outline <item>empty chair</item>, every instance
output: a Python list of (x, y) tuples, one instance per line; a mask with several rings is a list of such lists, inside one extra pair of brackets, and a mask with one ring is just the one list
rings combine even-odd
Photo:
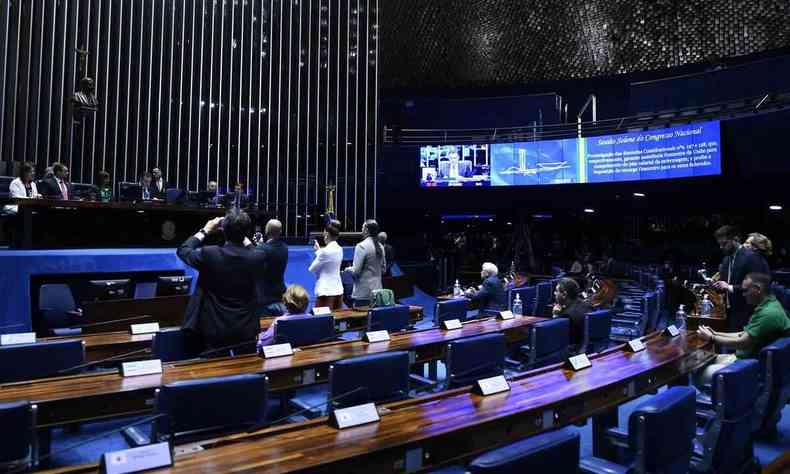
[(548, 306), (551, 299), (552, 288), (552, 284), (549, 280), (536, 284), (536, 296), (535, 305), (532, 314), (538, 316), (544, 316), (549, 314), (550, 310)]
[[(28, 380), (59, 375), (59, 371), (78, 366), (84, 363), (85, 354), (83, 340), (61, 340), (55, 341), (0, 347), (0, 383)], [(71, 374), (76, 372), (67, 372)]]
[(453, 388), (470, 384), (479, 379), (500, 375), (504, 374), (505, 361), (507, 348), (505, 336), (499, 333), (478, 336), (457, 340), (448, 344), (445, 363), (447, 368), (446, 388)]
[(592, 457), (581, 459), (580, 472), (597, 474), (632, 473), (636, 474), (649, 473), (679, 474), (688, 472), (696, 426), (695, 401), (695, 389), (688, 387), (673, 387), (654, 396), (649, 400), (639, 405), (629, 416), (627, 433), (617, 429), (608, 430), (614, 444), (631, 450), (635, 456), (633, 462), (627, 466), (599, 458)]
[(199, 355), (199, 351), (187, 333), (180, 328), (172, 328), (157, 332), (153, 337), (152, 342), (152, 352), (156, 358), (160, 359), (165, 362), (185, 360), (197, 357)]
[(267, 394), (267, 377), (262, 374), (244, 374), (238, 375), (176, 382), (162, 386), (155, 394), (155, 412), (164, 416), (153, 421), (152, 440), (156, 442), (168, 440), (177, 444), (246, 429), (263, 422), (266, 414)]
[(697, 435), (694, 445), (694, 451), (691, 461), (692, 470), (698, 472), (723, 473), (753, 472), (754, 460), (752, 437), (752, 416), (758, 391), (759, 373), (759, 364), (757, 360), (743, 359), (731, 364), (715, 373), (712, 382), (711, 401), (713, 410), (698, 410), (697, 416), (703, 424), (702, 432)]
[(527, 369), (536, 368), (547, 365), (564, 361), (568, 356), (568, 350), (570, 334), (570, 322), (565, 317), (551, 320), (539, 322), (533, 326), (530, 330), (529, 344), (525, 345), (521, 347), (522, 354), (526, 356), (527, 360), (522, 368)]
[(408, 327), (410, 319), (409, 307), (404, 305), (397, 305), (388, 307), (374, 308), (370, 309), (368, 313), (368, 318), (367, 331), (371, 331), (386, 330), (390, 332), (402, 331)]
[(763, 372), (760, 391), (755, 406), (755, 413), (753, 417), (753, 429), (764, 437), (772, 437), (776, 432), (776, 427), (781, 417), (782, 410), (790, 401), (790, 336), (778, 340), (762, 349), (760, 353), (760, 364)]
[(37, 455), (37, 438), (35, 430), (35, 422), (36, 406), (26, 401), (18, 401), (7, 403), (0, 403), (0, 431), (3, 441), (0, 445), (0, 472), (22, 472), (35, 466)]
[(522, 308), (525, 315), (529, 315), (534, 314), (533, 311), (535, 307), (535, 303), (537, 292), (537, 286), (526, 286), (528, 287), (515, 288), (508, 291), (508, 308), (512, 310), (514, 301), (517, 294), (522, 302)]
[(463, 322), (466, 320), (468, 304), (467, 300), (463, 298), (437, 302), (434, 313), (434, 318), (437, 326), (441, 326), (444, 321), (457, 319)]
[(290, 343), (294, 347), (316, 344), (334, 339), (336, 336), (334, 322), (334, 317), (330, 315), (320, 316), (313, 316), (306, 315), (302, 316), (292, 316), (288, 318), (284, 318), (277, 321), (274, 336), (274, 344)]
[(582, 346), (578, 349), (580, 353), (585, 353), (600, 352), (608, 347), (610, 341), (612, 310), (598, 310), (585, 314), (584, 330)]
[(71, 329), (71, 327), (81, 324), (79, 319), (81, 315), (78, 311), (72, 292), (69, 286), (65, 284), (43, 284), (39, 289), (39, 311), (43, 330), (55, 335), (70, 335), (79, 334), (79, 329)]

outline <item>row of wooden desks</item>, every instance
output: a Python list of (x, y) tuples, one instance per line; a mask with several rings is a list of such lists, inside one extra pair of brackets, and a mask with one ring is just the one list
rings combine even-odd
[(492, 318), (470, 321), (458, 330), (429, 329), (392, 334), (390, 341), (370, 343), (359, 340), (335, 342), (306, 347), (296, 351), (292, 356), (264, 360), (256, 355), (165, 364), (161, 374), (124, 378), (116, 371), (53, 378), (0, 385), (0, 403), (15, 400), (27, 400), (38, 405), (37, 425), (44, 427), (147, 412), (151, 410), (154, 390), (164, 384), (185, 380), (250, 373), (267, 373), (271, 390), (285, 390), (327, 381), (329, 364), (347, 358), (391, 351), (409, 351), (413, 363), (423, 363), (443, 357), (447, 343), (457, 339), (488, 333), (503, 332), (511, 343), (528, 338), (529, 327), (543, 319), (531, 317), (520, 317), (502, 322)]
[[(715, 355), (710, 344), (691, 332), (675, 338), (654, 334), (646, 338), (647, 350), (636, 353), (627, 352), (620, 346), (591, 357), (592, 367), (576, 372), (558, 365), (521, 374), (510, 381), (511, 391), (485, 397), (473, 394), (468, 387), (379, 407), (381, 421), (340, 431), (330, 426), (325, 418), (227, 437), (202, 443), (199, 449), (177, 456), (172, 467), (154, 472), (183, 473), (244, 472), (339, 472), (350, 473), (413, 472), (459, 462), (485, 451), (522, 438), (555, 429), (593, 416), (593, 433), (602, 431), (600, 417), (611, 418), (618, 405), (672, 383), (711, 360)], [(69, 472), (96, 472), (96, 466), (82, 466), (65, 470)]]
[[(71, 339), (80, 339), (84, 341), (86, 353), (86, 362), (98, 361), (149, 348), (154, 334), (131, 335), (128, 330), (81, 335), (83, 336), (66, 336), (45, 338), (40, 340), (45, 341)], [(340, 332), (364, 330), (367, 324), (368, 309), (364, 307), (352, 309), (341, 309), (333, 311), (337, 331)], [(422, 306), (410, 306), (411, 323), (415, 323), (423, 319)], [(261, 329), (265, 331), (273, 322), (275, 317), (262, 317), (260, 321)], [(137, 359), (144, 358), (137, 354), (131, 358)], [(169, 319), (166, 323), (173, 323)]]

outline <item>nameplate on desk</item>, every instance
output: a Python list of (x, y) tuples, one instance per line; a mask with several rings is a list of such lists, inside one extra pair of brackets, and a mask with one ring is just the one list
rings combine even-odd
[(675, 337), (680, 335), (680, 331), (675, 325), (671, 325), (666, 328), (665, 333), (671, 337)]
[(389, 334), (387, 330), (382, 330), (378, 331), (370, 331), (365, 333), (365, 338), (366, 342), (371, 343), (382, 342), (391, 340)]
[(447, 320), (443, 321), (443, 326), (445, 330), (450, 330), (461, 329), (463, 326), (460, 320), (458, 319), (450, 319), (452, 320)]
[(643, 341), (639, 338), (631, 340), (627, 344), (627, 348), (632, 352), (637, 352), (645, 350), (646, 347)]
[(509, 320), (514, 318), (514, 314), (509, 310), (505, 311), (501, 311), (499, 314), (498, 318), (502, 320)]
[(314, 307), (313, 309), (313, 313), (315, 316), (330, 315), (333, 313), (329, 307)]
[(121, 364), (121, 373), (123, 377), (128, 377), (146, 375), (162, 373), (162, 363), (160, 359), (149, 360), (126, 362)]
[(22, 344), (31, 344), (36, 342), (36, 335), (35, 331), (30, 333), (16, 333), (6, 334), (0, 335), (0, 346), (4, 346)]
[(573, 371), (578, 371), (587, 368), (591, 367), (591, 363), (586, 354), (580, 354), (575, 356), (568, 358), (568, 363)]
[(154, 322), (152, 323), (134, 324), (130, 325), (130, 330), (132, 335), (155, 333), (160, 331), (160, 327), (158, 322)]
[(377, 409), (374, 403), (366, 403), (368, 404), (359, 405), (332, 411), (330, 418), (330, 423), (335, 427), (339, 429), (343, 429), (379, 421), (380, 419)]
[(278, 344), (266, 346), (263, 346), (263, 357), (267, 359), (269, 358), (273, 358), (293, 355), (293, 351), (292, 347), (290, 343), (285, 343), (281, 344)]
[(477, 380), (474, 387), (475, 393), (484, 396), (505, 392), (510, 390), (510, 386), (503, 375)]
[(168, 441), (154, 444), (112, 452), (104, 453), (100, 461), (100, 472), (104, 474), (122, 474), (133, 473), (161, 467), (170, 466), (173, 464), (172, 454)]

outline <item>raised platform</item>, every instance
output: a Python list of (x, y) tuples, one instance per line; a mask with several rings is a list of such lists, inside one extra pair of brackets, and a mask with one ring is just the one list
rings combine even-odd
[[(23, 332), (32, 329), (31, 313), (31, 279), (38, 276), (49, 275), (88, 273), (114, 273), (182, 270), (191, 275), (197, 276), (197, 272), (185, 266), (177, 257), (174, 248), (164, 249), (91, 249), (57, 250), (0, 250), (0, 292), (3, 296), (0, 300), (0, 333)], [(315, 254), (312, 246), (289, 246), (289, 260), (285, 276), (286, 284), (297, 283), (306, 287), (312, 299), (315, 280), (315, 276), (307, 270)], [(353, 255), (353, 247), (344, 247), (344, 259), (351, 259)]]

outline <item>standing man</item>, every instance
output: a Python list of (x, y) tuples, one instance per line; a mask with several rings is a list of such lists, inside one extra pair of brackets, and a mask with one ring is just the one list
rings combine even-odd
[(384, 253), (386, 265), (384, 276), (391, 276), (391, 269), (394, 262), (394, 251), (393, 246), (387, 243), (388, 239), (388, 235), (384, 232), (379, 232), (378, 237), (379, 243), (383, 245), (384, 249)]
[[(216, 218), (208, 221), (204, 227), (180, 246), (177, 251), (178, 257), (185, 263), (199, 272), (196, 291), (191, 297), (186, 310), (183, 327), (196, 341), (198, 347), (211, 350), (231, 346), (238, 346), (231, 349), (234, 353), (254, 351), (256, 338), (260, 330), (259, 318), (255, 310), (255, 288), (264, 264), (262, 255), (246, 245), (251, 220), (244, 211), (230, 210), (224, 218)], [(226, 244), (218, 246), (203, 246), (206, 236), (220, 232), (224, 234)]]
[(68, 168), (61, 163), (57, 162), (52, 164), (53, 176), (42, 181), (41, 194), (49, 198), (63, 200), (67, 200), (71, 199), (71, 185), (68, 180), (69, 172)]
[(161, 170), (158, 168), (154, 168), (152, 171), (152, 184), (151, 189), (152, 197), (163, 200), (166, 198), (167, 184), (163, 179)]
[(270, 219), (265, 226), (265, 242), (258, 245), (256, 252), (263, 256), (263, 267), (262, 276), (257, 285), (257, 316), (280, 316), (285, 314), (286, 309), (282, 302), (282, 296), (286, 289), (284, 275), (288, 260), (288, 245), (281, 240), (282, 228), (281, 222), (276, 219)]
[(719, 228), (714, 234), (718, 244), (725, 256), (719, 267), (720, 280), (713, 284), (716, 289), (726, 293), (725, 300), (727, 311), (727, 321), (728, 329), (741, 332), (748, 321), (754, 307), (744, 299), (742, 285), (747, 274), (752, 273), (770, 274), (770, 271), (764, 259), (753, 251), (741, 245), (738, 239), (738, 230), (732, 226), (726, 225)]

